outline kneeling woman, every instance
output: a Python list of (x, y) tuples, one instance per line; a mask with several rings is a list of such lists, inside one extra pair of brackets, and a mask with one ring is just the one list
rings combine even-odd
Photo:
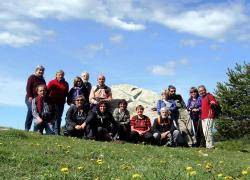
[(113, 116), (108, 110), (106, 101), (100, 101), (97, 107), (97, 112), (96, 110), (97, 117), (95, 122), (96, 130), (96, 139), (99, 140), (109, 141), (113, 140), (114, 136), (117, 132), (118, 125), (116, 121), (114, 120)]
[(140, 141), (143, 142), (147, 143), (151, 143), (153, 137), (151, 133), (150, 134), (151, 123), (150, 119), (147, 116), (143, 115), (144, 109), (145, 108), (141, 105), (138, 105), (136, 108), (137, 115), (132, 117), (130, 121), (131, 129), (131, 134), (130, 138), (132, 142), (137, 143)]
[(167, 143), (167, 145), (171, 146), (175, 146), (182, 145), (182, 138), (180, 132), (176, 129), (174, 125), (173, 120), (171, 120), (169, 116), (170, 114), (170, 112), (168, 108), (166, 107), (162, 107), (160, 110), (160, 116), (154, 120), (153, 126), (152, 127), (152, 131), (154, 139), (154, 142), (159, 145), (163, 145)]
[(34, 120), (34, 131), (37, 131), (43, 134), (43, 130), (45, 129), (46, 134), (54, 134), (53, 127), (53, 123), (55, 120), (58, 113), (58, 110), (57, 110), (55, 105), (51, 103), (51, 102), (47, 96), (46, 97), (47, 90), (46, 85), (38, 85), (36, 89), (37, 91), (38, 96), (32, 100), (32, 113)]
[(80, 95), (75, 98), (75, 104), (72, 104), (68, 110), (66, 116), (66, 123), (65, 128), (64, 135), (69, 136), (92, 139), (93, 137), (93, 130), (92, 126), (93, 122), (96, 117), (95, 113), (91, 112), (93, 111), (88, 111), (88, 109), (84, 107), (85, 99), (83, 95)]

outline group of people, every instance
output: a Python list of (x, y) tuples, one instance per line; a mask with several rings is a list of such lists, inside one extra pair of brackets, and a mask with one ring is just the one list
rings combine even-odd
[(35, 68), (35, 73), (28, 78), (26, 89), (27, 93), (25, 100), (28, 109), (25, 124), (25, 130), (29, 131), (34, 120), (34, 131), (42, 133), (61, 135), (61, 121), (65, 103), (70, 106), (66, 114), (66, 123), (63, 129), (63, 134), (67, 136), (108, 141), (119, 140), (137, 143), (141, 142), (149, 144), (173, 146), (193, 146), (201, 144), (203, 138), (207, 148), (213, 148), (212, 128), (214, 116), (214, 111), (211, 105), (218, 105), (218, 103), (212, 94), (206, 92), (205, 86), (193, 87), (190, 90), (190, 98), (186, 106), (181, 95), (176, 94), (176, 88), (171, 85), (161, 93), (162, 97), (157, 103), (157, 108), (152, 110), (157, 110), (158, 116), (151, 122), (148, 116), (144, 115), (144, 107), (141, 105), (136, 106), (136, 115), (132, 116), (127, 108), (128, 104), (126, 100), (122, 99), (118, 102), (118, 106), (112, 113), (109, 108), (112, 98), (112, 93), (110, 88), (105, 83), (105, 75), (99, 75), (97, 79), (97, 85), (92, 87), (89, 81), (89, 74), (85, 72), (74, 78), (73, 87), (69, 90), (69, 84), (64, 78), (64, 71), (60, 70), (56, 72), (55, 79), (51, 80), (47, 85), (43, 76), (45, 68), (40, 65)]

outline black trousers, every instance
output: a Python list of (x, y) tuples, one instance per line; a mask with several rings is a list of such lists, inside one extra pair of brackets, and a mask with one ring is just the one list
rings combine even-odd
[(130, 136), (130, 141), (134, 143), (143, 142), (148, 143), (146, 144), (151, 144), (153, 141), (153, 137), (152, 133), (148, 132), (144, 133), (146, 134), (141, 135), (137, 132), (135, 131), (131, 131)]

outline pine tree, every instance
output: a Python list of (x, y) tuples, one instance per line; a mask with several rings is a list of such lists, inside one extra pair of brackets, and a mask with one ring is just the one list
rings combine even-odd
[(250, 63), (245, 63), (242, 65), (236, 64), (235, 69), (228, 69), (227, 76), (228, 74), (228, 82), (221, 83), (217, 83), (217, 89), (215, 92), (216, 95), (222, 108), (222, 117), (219, 118), (216, 123), (216, 127), (218, 131), (218, 135), (219, 139), (238, 138), (250, 133)]
[(249, 120), (250, 118), (250, 63), (245, 63), (242, 65), (236, 64), (236, 66), (234, 70), (230, 69), (229, 68), (227, 73), (228, 77), (228, 82), (222, 83), (217, 83), (217, 89), (215, 93), (219, 99), (223, 114), (224, 117), (229, 118), (233, 120)]

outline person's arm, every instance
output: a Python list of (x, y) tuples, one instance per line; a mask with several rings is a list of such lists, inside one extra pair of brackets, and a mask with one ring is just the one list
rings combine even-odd
[(73, 114), (75, 110), (76, 106), (75, 108), (75, 105), (71, 105), (66, 114), (66, 119), (65, 117), (66, 122), (69, 126), (74, 127), (77, 125), (75, 121), (74, 123), (73, 117)]
[(158, 128), (158, 118), (154, 118), (156, 119), (154, 120), (152, 128), (151, 128), (154, 133), (159, 133)]
[(95, 92), (94, 88), (95, 87), (93, 87), (90, 92), (89, 101), (89, 102), (93, 104), (97, 104), (98, 103), (95, 99), (95, 97), (94, 92), (95, 94), (94, 90)]
[(41, 123), (43, 120), (39, 115), (38, 111), (37, 113), (37, 109), (36, 102), (35, 104), (36, 99), (33, 99), (32, 102), (32, 114), (34, 118), (35, 119), (37, 124)]
[(151, 122), (149, 118), (147, 116), (146, 120), (146, 124), (147, 128), (145, 131), (141, 131), (141, 134), (145, 134), (146, 132), (150, 131), (151, 127)]
[(33, 93), (33, 89), (34, 79), (33, 81), (34, 77), (33, 79), (34, 76), (32, 75), (28, 78), (26, 88), (27, 95), (29, 102), (31, 102), (34, 96)]
[(52, 90), (54, 85), (53, 80), (49, 81), (49, 82), (47, 86), (47, 94), (49, 97)]
[(108, 97), (103, 100), (107, 101), (111, 101), (112, 99), (112, 93), (110, 88), (108, 86), (107, 92), (108, 90), (107, 96)]
[(158, 100), (157, 105), (157, 112), (159, 116), (160, 114), (161, 104), (161, 100)]

